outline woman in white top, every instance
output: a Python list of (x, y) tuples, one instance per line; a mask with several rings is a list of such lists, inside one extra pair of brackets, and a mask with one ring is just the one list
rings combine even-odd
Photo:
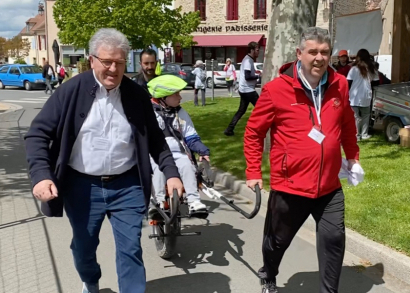
[(349, 85), (350, 104), (355, 113), (357, 133), (357, 140), (366, 139), (371, 137), (368, 133), (369, 124), (370, 120), (372, 95), (372, 87), (379, 85), (379, 76), (374, 64), (369, 53), (365, 48), (358, 51), (358, 52), (354, 63), (348, 74), (347, 78)]
[(226, 80), (228, 91), (231, 98), (233, 94), (233, 84), (236, 79), (236, 76), (235, 67), (232, 63), (230, 58), (229, 57), (226, 61), (226, 66), (225, 64), (224, 70), (226, 73)]
[(202, 106), (205, 106), (205, 102), (206, 76), (206, 72), (204, 68), (204, 64), (202, 60), (197, 60), (195, 66), (194, 64), (195, 69), (191, 72), (196, 76), (195, 83), (194, 105), (198, 107), (198, 94), (199, 90), (201, 90), (201, 94)]

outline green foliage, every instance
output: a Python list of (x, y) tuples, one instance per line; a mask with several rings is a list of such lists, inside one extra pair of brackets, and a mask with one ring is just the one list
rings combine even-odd
[(24, 60), (19, 58), (20, 59), (16, 59), (14, 62), (14, 64), (27, 64)]
[(180, 42), (183, 48), (193, 45), (193, 38), (190, 34), (195, 30), (200, 23), (199, 12), (181, 13), (181, 7), (174, 9), (166, 7), (173, 4), (171, 0), (57, 0), (55, 3), (53, 11), (55, 21), (60, 31), (58, 35), (62, 43), (71, 44), (78, 48), (88, 48), (88, 42), (92, 35), (99, 29), (108, 27), (117, 29), (126, 35), (130, 42), (133, 49), (141, 49), (153, 44), (159, 47), (164, 44)]
[(10, 39), (5, 42), (5, 48), (7, 53), (9, 57), (17, 58), (18, 59), (22, 59), (27, 56), (28, 56), (29, 52), (31, 46), (29, 41), (26, 39), (24, 39), (20, 36), (18, 35)]
[(0, 37), (0, 59), (5, 58), (7, 55), (7, 50), (6, 45), (7, 41), (4, 37)]

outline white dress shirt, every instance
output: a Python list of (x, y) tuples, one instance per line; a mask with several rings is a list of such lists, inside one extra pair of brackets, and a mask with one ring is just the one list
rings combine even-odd
[(69, 163), (70, 167), (84, 174), (99, 176), (104, 175), (116, 175), (121, 174), (130, 169), (136, 164), (136, 147), (131, 127), (124, 113), (119, 86), (107, 92), (103, 85), (95, 78), (99, 86), (96, 92), (96, 96), (89, 112), (80, 130), (73, 147)]

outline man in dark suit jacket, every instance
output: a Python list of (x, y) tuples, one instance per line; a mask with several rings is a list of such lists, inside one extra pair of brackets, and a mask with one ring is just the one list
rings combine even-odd
[(151, 192), (150, 154), (167, 178), (167, 186), (170, 193), (175, 189), (182, 195), (182, 183), (162, 131), (158, 126), (148, 93), (140, 86), (123, 76), (129, 49), (129, 42), (123, 34), (113, 29), (101, 29), (90, 40), (90, 58), (92, 70), (81, 74), (62, 84), (46, 103), (42, 110), (34, 120), (26, 136), (26, 150), (34, 196), (42, 201), (42, 210), (45, 215), (61, 217), (63, 213), (63, 205), (72, 227), (73, 235), (71, 247), (76, 268), (83, 283), (83, 293), (96, 293), (99, 289), (98, 283), (101, 276), (101, 271), (96, 259), (96, 251), (99, 241), (99, 232), (106, 214), (112, 225), (116, 246), (118, 282), (121, 293), (145, 293), (145, 273), (140, 242), (142, 223)]
[(148, 48), (143, 50), (140, 54), (140, 62), (141, 68), (139, 72), (132, 78), (135, 82), (141, 86), (149, 93), (148, 90), (147, 83), (158, 75), (155, 74), (155, 72), (157, 64), (157, 55), (155, 50)]

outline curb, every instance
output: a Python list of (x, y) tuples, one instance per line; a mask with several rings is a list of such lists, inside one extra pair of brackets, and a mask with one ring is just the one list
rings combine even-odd
[(19, 105), (8, 103), (6, 103), (0, 102), (0, 111), (2, 110), (5, 112), (1, 112), (0, 115), (16, 111), (22, 109), (23, 107)]
[[(384, 267), (384, 272), (399, 280), (405, 284), (410, 285), (410, 257), (409, 257), (379, 243), (375, 242), (348, 228), (346, 228), (346, 251), (347, 251), (373, 264), (382, 263)], [(251, 201), (254, 201), (255, 197), (254, 192), (247, 187), (245, 181), (239, 180), (234, 176), (229, 173), (213, 168), (214, 174), (214, 183), (219, 184), (246, 198)], [(316, 230), (316, 224), (313, 218), (310, 216), (305, 222), (303, 227), (314, 233)], [(269, 192), (262, 190), (262, 206), (267, 209), (267, 203), (269, 196)]]

